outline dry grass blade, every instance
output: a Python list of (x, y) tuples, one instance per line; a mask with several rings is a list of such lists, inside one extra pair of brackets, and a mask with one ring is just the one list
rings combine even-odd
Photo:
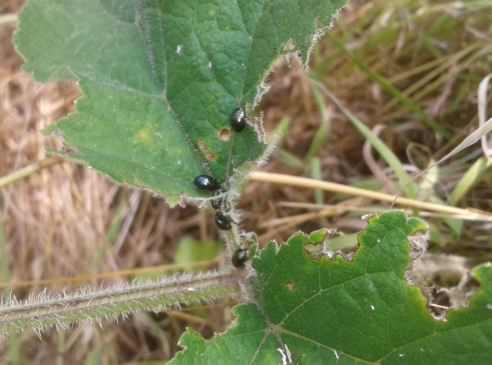
[[(314, 50), (310, 70), (340, 101), (372, 130), (380, 123), (386, 127), (380, 138), (397, 157), (415, 182), (417, 168), (438, 160), (459, 144), (476, 125), (476, 87), (491, 71), (492, 2), (488, 0), (469, 1), (425, 0), (355, 0), (333, 27), (333, 34), (356, 59), (324, 38)], [(70, 163), (64, 163), (37, 172), (0, 190), (0, 224), (5, 232), (5, 267), (10, 272), (1, 280), (4, 287), (13, 287), (18, 296), (39, 292), (39, 288), (99, 283), (109, 285), (128, 277), (155, 277), (174, 268), (176, 246), (185, 235), (199, 241), (215, 240), (217, 236), (209, 214), (191, 208), (171, 209), (147, 192), (142, 192), (141, 199), (131, 190), (117, 186), (89, 169)], [(328, 98), (318, 99), (305, 72), (290, 62), (272, 74), (272, 82), (260, 109), (264, 112), (267, 132), (274, 129), (282, 119), (291, 120), (290, 131), (282, 142), (268, 170), (294, 175), (311, 173), (311, 178), (380, 191), (381, 185), (364, 163), (361, 145), (366, 141)], [(98, 365), (164, 363), (179, 349), (176, 343), (184, 328), (190, 325), (206, 336), (223, 331), (232, 317), (227, 307), (221, 304), (187, 308), (186, 313), (141, 314), (117, 325), (108, 324), (101, 330), (96, 325), (44, 336), (42, 341), (27, 333), (0, 347), (0, 363), (43, 365), (54, 363)], [(41, 86), (20, 70), (21, 60), (15, 53), (11, 40), (16, 23), (14, 15), (26, 0), (0, 0), (0, 93), (0, 177), (45, 158), (49, 151), (63, 148), (59, 140), (42, 134), (42, 130), (72, 111), (78, 92), (73, 86), (62, 84)], [(250, 183), (242, 196), (243, 227), (257, 232), (261, 242), (289, 237), (295, 229), (309, 230), (330, 226), (348, 232), (358, 231), (363, 224), (360, 215), (385, 211), (398, 199), (388, 194), (385, 200), (363, 198), (327, 219), (319, 218), (320, 210), (350, 202), (338, 193), (315, 194), (320, 188), (298, 188), (281, 184)], [(480, 157), (482, 150), (477, 143), (440, 168), (432, 189), (436, 196), (451, 203), (492, 212), (490, 182), (492, 158)], [(406, 212), (426, 217), (436, 234), (432, 239), (435, 248), (446, 246), (447, 253), (462, 254), (464, 249), (475, 261), (489, 260), (491, 223), (466, 222), (460, 236), (451, 233), (442, 218), (476, 219), (472, 209), (463, 209), (464, 215), (410, 208)], [(449, 132), (448, 136), (433, 132), (423, 124), (418, 111), (428, 114)], [(410, 143), (426, 147), (421, 160), (414, 158), (406, 148)], [(259, 228), (264, 221), (273, 223), (279, 218), (286, 219), (273, 227)], [(344, 243), (342, 247), (353, 247), (356, 243), (355, 235)], [(326, 120), (333, 128), (320, 128), (320, 120)], [(225, 264), (220, 260), (209, 264), (214, 268)], [(136, 318), (143, 316), (149, 319), (145, 324)], [(291, 165), (282, 160), (281, 155), (288, 158)]]
[[(381, 214), (388, 211), (387, 207), (379, 206), (371, 206), (367, 205), (362, 206), (354, 205), (348, 205), (344, 206), (344, 210), (348, 212), (357, 213), (362, 215), (373, 214)], [(336, 206), (331, 207), (323, 205), (292, 202), (280, 202), (278, 205), (280, 206), (307, 210), (312, 211), (320, 211), (316, 214), (321, 214), (325, 208), (330, 209), (333, 211)], [(446, 219), (457, 219), (468, 220), (470, 217), (464, 216), (452, 215), (434, 212), (420, 211), (419, 215), (423, 217)], [(405, 212), (410, 215), (415, 213), (410, 209), (405, 209)], [(340, 208), (338, 212), (334, 212), (342, 214), (344, 213)], [(293, 218), (300, 217), (301, 215), (290, 217)], [(356, 199), (362, 202), (364, 200)], [(274, 219), (272, 222), (277, 223)]]
[(17, 22), (18, 18), (19, 17), (15, 14), (0, 14), (0, 26), (8, 24), (12, 24)]
[[(489, 83), (492, 78), (492, 74), (488, 74), (481, 82), (478, 89), (478, 110), (479, 128), (465, 139), (457, 148), (466, 143), (471, 144), (475, 143), (480, 139), (483, 153), (485, 157), (478, 159), (463, 176), (455, 187), (450, 197), (449, 201), (454, 205), (459, 203), (460, 201), (481, 178), (486, 171), (492, 166), (492, 146), (488, 134), (492, 129), (492, 118), (487, 120), (488, 95)], [(446, 155), (443, 159), (448, 157)]]
[(492, 131), (492, 118), (487, 121), (483, 123), (480, 127), (467, 136), (462, 142), (451, 151), (433, 165), (439, 165), (461, 152), (465, 149), (471, 146), (482, 139), (487, 137), (485, 136)]
[(22, 288), (49, 287), (58, 287), (70, 285), (71, 286), (80, 285), (102, 280), (114, 280), (126, 278), (145, 276), (152, 276), (165, 273), (168, 274), (179, 272), (191, 269), (195, 271), (206, 269), (218, 264), (216, 260), (209, 260), (185, 264), (171, 264), (152, 267), (148, 267), (116, 271), (112, 272), (104, 272), (92, 274), (79, 275), (72, 277), (63, 277), (48, 279), (21, 281), (0, 282), (0, 289), (9, 289), (14, 290)]
[[(479, 86), (478, 93), (478, 108), (479, 124), (480, 128), (486, 128), (487, 124), (492, 124), (492, 119), (487, 120), (487, 105), (488, 97), (487, 99), (489, 83), (492, 78), (492, 73), (482, 80)], [(492, 148), (486, 134), (492, 130), (492, 127), (486, 129), (488, 130), (481, 135), (481, 140), (482, 148), (484, 153), (487, 158), (492, 158)]]
[(36, 162), (32, 164), (13, 172), (13, 173), (7, 175), (0, 178), (0, 189), (8, 186), (15, 183), (36, 173), (43, 169), (62, 162), (61, 158), (55, 157), (51, 157)]
[[(425, 70), (425, 67), (431, 67), (428, 73), (417, 81), (413, 83), (405, 90), (401, 93), (406, 97), (421, 101), (431, 89), (438, 87), (448, 79), (450, 68), (459, 66), (462, 70), (470, 60), (475, 58), (483, 52), (483, 43), (477, 42), (459, 51), (452, 55), (448, 55), (434, 61), (398, 75), (393, 81), (401, 81)], [(398, 102), (396, 99), (392, 99), (389, 103), (382, 108), (382, 113), (386, 113), (394, 109)], [(401, 112), (397, 110), (396, 113)]]
[(340, 203), (340, 204), (318, 208), (318, 211), (301, 214), (297, 215), (274, 219), (260, 224), (260, 228), (268, 228), (286, 225), (298, 225), (307, 221), (316, 219), (325, 218), (332, 216), (336, 216), (341, 215), (349, 211), (354, 211), (354, 205), (358, 200), (355, 199), (350, 201)]
[(492, 214), (475, 210), (471, 210), (453, 207), (447, 205), (430, 203), (386, 194), (340, 184), (322, 181), (306, 178), (280, 174), (255, 171), (249, 174), (249, 179), (255, 181), (267, 182), (277, 184), (295, 186), (313, 189), (317, 189), (349, 195), (362, 197), (387, 202), (393, 205), (404, 206), (422, 210), (447, 214), (460, 217), (466, 217), (470, 220), (492, 222)]

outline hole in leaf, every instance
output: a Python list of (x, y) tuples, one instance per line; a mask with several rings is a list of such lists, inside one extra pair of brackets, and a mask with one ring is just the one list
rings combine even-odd
[(446, 315), (448, 311), (452, 305), (448, 290), (438, 287), (434, 287), (431, 291), (430, 296), (429, 307), (431, 312), (436, 319), (441, 319), (441, 320), (445, 319)]
[(224, 142), (228, 142), (231, 138), (231, 130), (228, 128), (224, 128), (219, 131), (218, 136), (219, 139)]

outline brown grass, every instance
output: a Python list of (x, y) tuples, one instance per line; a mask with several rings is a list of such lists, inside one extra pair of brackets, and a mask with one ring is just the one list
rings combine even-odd
[[(186, 235), (200, 240), (217, 239), (210, 214), (191, 207), (171, 209), (150, 194), (120, 187), (90, 169), (64, 162), (0, 191), (0, 225), (6, 232), (9, 269), (1, 280), (9, 282), (62, 278), (83, 274), (154, 266), (173, 262), (176, 243)], [(489, 52), (469, 63), (457, 61), (430, 80), (423, 89), (437, 80), (436, 87), (420, 97), (416, 91), (408, 96), (436, 121), (450, 129), (451, 136), (439, 136), (359, 68), (354, 65), (354, 60), (327, 39), (321, 43), (313, 58), (312, 70), (322, 82), (342, 100), (347, 107), (370, 126), (381, 124), (386, 126), (381, 136), (406, 165), (415, 167), (417, 158), (427, 161), (443, 155), (476, 125), (476, 101), (474, 97), (479, 82), (491, 69)], [(445, 11), (437, 12), (455, 19), (451, 32), (431, 31), (432, 17), (416, 16), (424, 1), (401, 1), (408, 13), (392, 12), (388, 2), (378, 0), (359, 4), (348, 10), (335, 29), (336, 35), (372, 70), (391, 80), (398, 90), (406, 90), (437, 68), (433, 67), (406, 77), (406, 73), (422, 65), (445, 59), (474, 42), (490, 43), (492, 31), (478, 11), (456, 16)], [(53, 363), (55, 359), (71, 364), (82, 364), (89, 355), (101, 350), (103, 365), (133, 361), (169, 359), (177, 349), (177, 340), (186, 325), (191, 325), (209, 337), (230, 321), (230, 312), (219, 306), (188, 310), (187, 314), (172, 313), (156, 315), (140, 314), (118, 325), (110, 324), (101, 329), (88, 327), (47, 336), (41, 341), (27, 334), (14, 343), (22, 347), (22, 352), (15, 352), (15, 346), (3, 344), (4, 354), (22, 355), (23, 364)], [(316, 155), (321, 167), (321, 179), (346, 184), (368, 182), (382, 189), (384, 182), (373, 177), (367, 154), (362, 149), (365, 142), (339, 111), (325, 100), (326, 111), (323, 115), (314, 97), (309, 77), (295, 61), (278, 66), (272, 77), (273, 87), (261, 104), (270, 130), (287, 116), (291, 121), (291, 128), (280, 149), (307, 165), (306, 155), (323, 119), (331, 125), (327, 140)], [(38, 85), (20, 69), (21, 61), (10, 44), (13, 26), (0, 26), (0, 176), (46, 157), (49, 149), (60, 147), (57, 141), (42, 134), (41, 130), (72, 110), (73, 101), (77, 96), (77, 89), (69, 83)], [(347, 232), (358, 230), (364, 225), (359, 212), (273, 227), (264, 224), (274, 219), (305, 213), (306, 209), (287, 207), (280, 202), (315, 202), (315, 192), (260, 183), (249, 183), (241, 200), (245, 228), (258, 232), (263, 243), (270, 239), (283, 240), (299, 228), (308, 231), (324, 226), (335, 227)], [(432, 226), (441, 235), (433, 243), (452, 253), (465, 253), (475, 260), (479, 256), (490, 258), (490, 227), (482, 224), (467, 224), (460, 239), (454, 237), (441, 220), (431, 220)], [(486, 174), (466, 197), (463, 206), (492, 210), (491, 176)], [(436, 194), (444, 200), (472, 161), (448, 163), (442, 170), (444, 175), (436, 188)], [(311, 176), (311, 172), (277, 155), (266, 169), (277, 172)], [(18, 11), (21, 1), (5, 0), (0, 10), (6, 13)], [(345, 201), (341, 196), (325, 194), (323, 203), (335, 205)], [(350, 202), (361, 208), (375, 206), (366, 200), (358, 199)], [(429, 30), (425, 40), (416, 38), (415, 28)], [(391, 181), (392, 175), (377, 158), (376, 165)], [(438, 41), (448, 45), (440, 49)], [(461, 156), (468, 157), (476, 149)], [(420, 147), (411, 149), (410, 144)]]

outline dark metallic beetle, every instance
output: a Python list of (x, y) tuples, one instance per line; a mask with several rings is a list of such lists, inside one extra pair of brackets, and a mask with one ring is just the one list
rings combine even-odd
[(221, 187), (221, 186), (215, 178), (211, 176), (207, 175), (198, 175), (194, 180), (194, 184), (197, 188), (201, 190), (210, 192), (214, 192), (218, 191)]
[(239, 268), (243, 268), (246, 262), (248, 261), (249, 257), (248, 250), (243, 248), (238, 248), (233, 254), (232, 259), (232, 263), (234, 267)]
[(222, 230), (231, 230), (232, 226), (232, 222), (231, 218), (220, 211), (217, 211), (215, 217), (215, 222), (218, 228)]
[(246, 127), (247, 123), (247, 118), (246, 113), (244, 109), (240, 107), (240, 108), (235, 109), (231, 116), (230, 121), (232, 129), (239, 133), (241, 131)]

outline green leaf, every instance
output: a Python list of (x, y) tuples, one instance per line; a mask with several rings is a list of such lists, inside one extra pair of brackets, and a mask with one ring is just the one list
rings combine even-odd
[(258, 274), (254, 286), (258, 289), (257, 304), (246, 304), (235, 308), (238, 322), (226, 333), (207, 341), (189, 330), (180, 341), (186, 350), (178, 354), (173, 364), (195, 364), (198, 358), (200, 364), (285, 364), (289, 353), (294, 364), (447, 364), (492, 364), (492, 267), (488, 265), (477, 268), (472, 273), (482, 286), (472, 299), (468, 308), (450, 311), (447, 322), (434, 320), (426, 308), (426, 301), (418, 288), (410, 286), (404, 276), (410, 262), (410, 247), (408, 236), (426, 230), (427, 226), (420, 219), (408, 218), (401, 212), (389, 212), (371, 220), (366, 230), (359, 235), (359, 250), (350, 262), (341, 257), (317, 260), (307, 254), (304, 246), (311, 243), (307, 236), (298, 234), (280, 249), (272, 243), (253, 261)]
[(70, 157), (84, 162), (122, 183), (147, 188), (166, 197), (170, 204), (177, 204), (183, 196), (201, 196), (192, 183), (195, 176), (206, 173), (224, 182), (231, 168), (240, 168), (245, 162), (258, 160), (264, 149), (252, 127), (228, 137), (230, 115), (238, 106), (248, 106), (248, 110), (255, 106), (261, 91), (260, 85), (273, 61), (285, 51), (288, 44), (294, 44), (306, 59), (316, 32), (330, 24), (333, 16), (346, 0), (92, 0), (29, 0), (20, 18), (20, 29), (16, 36), (17, 47), (26, 60), (25, 68), (41, 81), (78, 80), (83, 95), (77, 103), (77, 111), (51, 129), (61, 134), (70, 148)]

